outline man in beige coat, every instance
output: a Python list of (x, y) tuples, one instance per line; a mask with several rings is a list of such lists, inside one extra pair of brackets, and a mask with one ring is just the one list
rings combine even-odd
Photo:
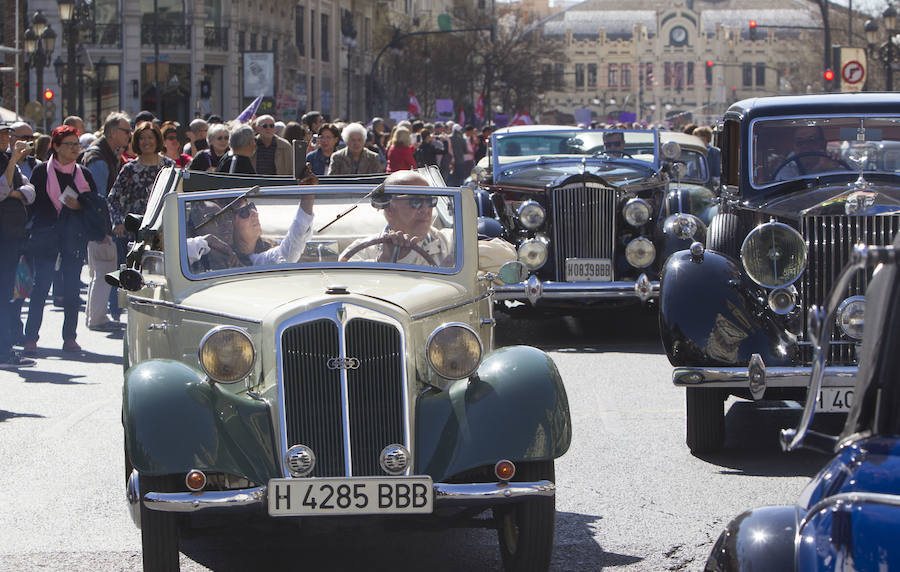
[(293, 151), (290, 143), (275, 134), (275, 119), (270, 115), (263, 115), (256, 119), (255, 126), (257, 132), (256, 139), (256, 150), (251, 157), (254, 168), (258, 174), (271, 175), (293, 175)]
[(367, 133), (365, 127), (358, 123), (350, 123), (342, 131), (341, 136), (346, 145), (331, 155), (329, 175), (345, 175), (379, 173), (384, 172), (384, 168), (377, 154), (365, 148), (366, 137)]

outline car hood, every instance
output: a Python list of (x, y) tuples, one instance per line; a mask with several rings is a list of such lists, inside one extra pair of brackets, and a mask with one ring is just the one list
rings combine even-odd
[(864, 188), (840, 184), (792, 191), (781, 194), (768, 194), (764, 197), (752, 198), (744, 202), (745, 207), (761, 210), (779, 217), (796, 218), (803, 216), (841, 215), (852, 216), (870, 216), (900, 213), (900, 188), (884, 185), (870, 185)]
[(275, 309), (290, 305), (303, 306), (314, 306), (330, 301), (332, 296), (325, 291), (331, 287), (344, 286), (349, 294), (380, 300), (392, 304), (411, 315), (463, 300), (467, 297), (467, 291), (462, 285), (446, 279), (410, 273), (366, 272), (335, 271), (310, 273), (279, 273), (275, 276), (243, 277), (239, 280), (224, 281), (192, 293), (182, 300), (183, 305), (211, 312), (223, 312), (252, 319), (262, 319)]
[(605, 161), (586, 157), (584, 160), (578, 159), (533, 161), (526, 163), (507, 165), (495, 173), (494, 180), (496, 185), (523, 187), (530, 187), (538, 189), (547, 189), (561, 185), (575, 179), (593, 180), (616, 187), (655, 176), (655, 169), (648, 163), (633, 161)]

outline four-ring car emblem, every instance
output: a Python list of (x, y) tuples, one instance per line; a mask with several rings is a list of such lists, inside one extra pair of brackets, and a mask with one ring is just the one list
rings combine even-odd
[(332, 370), (341, 369), (356, 369), (359, 367), (360, 363), (359, 359), (354, 357), (346, 357), (344, 358), (330, 358), (327, 363), (327, 367)]

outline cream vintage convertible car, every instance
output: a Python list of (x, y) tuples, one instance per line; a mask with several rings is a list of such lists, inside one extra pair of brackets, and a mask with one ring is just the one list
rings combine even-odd
[[(554, 460), (568, 450), (572, 425), (564, 385), (550, 356), (530, 346), (493, 348), (492, 275), (479, 272), (476, 205), (471, 191), (432, 186), (383, 187), (377, 177), (354, 180), (333, 179), (302, 187), (290, 179), (241, 177), (168, 169), (158, 176), (145, 215), (129, 221), (138, 236), (125, 268), (107, 277), (125, 290), (129, 308), (122, 410), (128, 500), (134, 521), (142, 528), (144, 569), (177, 569), (181, 531), (198, 525), (198, 517), (254, 512), (275, 524), (295, 519), (402, 517), (415, 524), (418, 518), (451, 525), (494, 523), (506, 570), (547, 569), (553, 548), (555, 505)], [(380, 249), (387, 205), (400, 205), (431, 214), (433, 240), (421, 245), (422, 253), (387, 262), (350, 254), (351, 244), (374, 243), (358, 250)], [(256, 241), (251, 254), (237, 252), (248, 227)]]

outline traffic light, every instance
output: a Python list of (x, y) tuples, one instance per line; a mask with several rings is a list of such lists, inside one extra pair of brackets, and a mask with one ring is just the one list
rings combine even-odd
[(825, 81), (830, 82), (834, 80), (835, 75), (833, 71), (829, 68), (830, 69), (826, 69), (824, 73), (824, 77)]
[(737, 89), (736, 87), (732, 87), (731, 89), (732, 95), (732, 101), (736, 102), (738, 99), (737, 93)]
[(748, 25), (749, 31), (749, 36), (751, 40), (757, 40), (757, 20), (750, 20)]
[(45, 89), (43, 93), (43, 97), (46, 102), (49, 102), (53, 100), (55, 94), (54, 93), (51, 89)]
[(706, 85), (712, 85), (713, 81), (713, 76), (712, 74), (714, 63), (712, 60), (706, 60)]

